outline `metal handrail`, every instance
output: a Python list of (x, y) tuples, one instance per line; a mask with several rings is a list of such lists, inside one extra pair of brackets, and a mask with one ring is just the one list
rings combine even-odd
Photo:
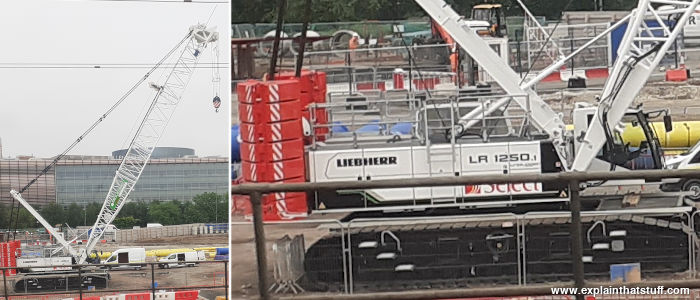
[[(83, 274), (89, 274), (91, 270), (83, 270), (83, 268), (92, 267), (139, 266), (150, 266), (151, 278), (150, 287), (146, 288), (114, 289), (102, 289), (88, 290), (78, 289), (77, 291), (69, 290), (68, 293), (73, 294), (78, 294), (80, 300), (86, 295), (102, 293), (129, 292), (151, 292), (154, 300), (156, 290), (168, 290), (175, 289), (183, 291), (188, 290), (213, 289), (225, 288), (225, 297), (229, 300), (229, 287), (228, 260), (220, 260), (218, 261), (186, 261), (181, 263), (214, 264), (224, 264), (224, 285), (213, 285), (181, 286), (183, 287), (175, 286), (156, 287), (155, 282), (155, 266), (162, 263), (160, 262), (132, 263), (104, 264), (86, 264), (64, 265), (52, 265), (43, 267), (71, 267), (74, 269), (63, 271), (62, 274), (72, 274), (77, 273), (81, 282)], [(0, 267), (0, 274), (2, 274), (3, 293), (0, 295), (0, 299), (5, 300), (11, 299), (11, 297), (16, 297), (42, 295), (59, 295), (66, 294), (68, 291), (47, 291), (23, 293), (11, 292), (8, 286), (8, 276), (6, 271), (11, 270), (18, 270), (22, 268), (18, 267)]]
[[(306, 192), (326, 190), (415, 187), (448, 186), (478, 184), (495, 184), (529, 182), (568, 182), (570, 197), (571, 234), (573, 239), (573, 245), (574, 287), (581, 288), (591, 285), (584, 281), (582, 256), (581, 201), (579, 197), (580, 183), (589, 181), (642, 179), (658, 181), (664, 178), (700, 178), (700, 170), (641, 170), (633, 172), (567, 172), (536, 174), (518, 174), (417, 178), (365, 181), (286, 183), (279, 184), (260, 183), (232, 185), (231, 190), (232, 194), (249, 194), (253, 210), (253, 223), (255, 232), (256, 254), (258, 265), (259, 296), (263, 299), (411, 299), (477, 297), (542, 295), (551, 294), (551, 288), (562, 287), (571, 287), (571, 285), (560, 285), (504, 287), (489, 289), (429, 290), (410, 292), (380, 293), (352, 295), (310, 296), (289, 298), (285, 297), (270, 297), (266, 277), (267, 264), (262, 205), (262, 197), (264, 193), (285, 192)], [(686, 280), (688, 281), (645, 282), (635, 285), (640, 287), (655, 286), (700, 288), (700, 280)], [(693, 249), (688, 252), (693, 255)], [(350, 290), (352, 294), (352, 284)]]
[(248, 183), (231, 186), (231, 194), (271, 193), (278, 192), (299, 192), (344, 189), (367, 189), (390, 188), (419, 187), (489, 184), (497, 184), (531, 182), (560, 182), (583, 181), (620, 180), (640, 179), (657, 180), (665, 178), (700, 178), (700, 170), (638, 170), (634, 172), (568, 172), (533, 174), (514, 174), (442, 177), (393, 179), (366, 181), (309, 182), (299, 183)]

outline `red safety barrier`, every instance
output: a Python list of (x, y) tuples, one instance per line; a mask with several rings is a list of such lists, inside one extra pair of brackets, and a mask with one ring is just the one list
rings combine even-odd
[(381, 81), (383, 82), (364, 82), (356, 83), (356, 88), (358, 91), (365, 90), (376, 90), (385, 91), (386, 87), (385, 82)]
[[(101, 300), (101, 296), (84, 296), (83, 295), (82, 300)], [(72, 299), (76, 300), (80, 300), (82, 298), (78, 297), (75, 297)]]
[(199, 291), (178, 291), (176, 292), (175, 293), (175, 300), (197, 300), (197, 299), (199, 295)]
[(558, 82), (562, 81), (561, 74), (562, 73), (558, 72), (555, 71), (541, 80), (541, 82)]
[(589, 69), (585, 71), (586, 77), (586, 78), (590, 79), (593, 78), (605, 78), (609, 76), (609, 72), (608, 68), (599, 68), (597, 69)]
[(689, 72), (687, 69), (681, 68), (679, 69), (675, 69), (667, 70), (666, 73), (666, 81), (672, 81), (676, 82), (687, 81), (689, 77)]
[(151, 298), (151, 293), (138, 293), (134, 294), (128, 294), (124, 295), (124, 299), (127, 300), (150, 300)]
[[(10, 264), (9, 243), (0, 243), (0, 266), (5, 267), (9, 267)], [(10, 270), (6, 270), (4, 275), (11, 275), (11, 274)]]
[(316, 72), (316, 85), (314, 88), (313, 96), (314, 100), (314, 102), (319, 103), (325, 103), (326, 101), (327, 88), (326, 73), (324, 72)]
[[(16, 259), (21, 255), (21, 241), (17, 240), (18, 241), (11, 241), (6, 244), (8, 244), (9, 256), (8, 262), (9, 262), (8, 266), (11, 267), (17, 267)], [(13, 276), (17, 274), (17, 270), (15, 269), (10, 269), (12, 270), (8, 270), (10, 276)]]
[(426, 78), (422, 79), (413, 79), (413, 84), (416, 90), (430, 90), (435, 89), (435, 80), (432, 78)]
[(393, 87), (395, 90), (398, 89), (404, 89), (404, 71), (401, 69), (395, 69), (393, 75)]

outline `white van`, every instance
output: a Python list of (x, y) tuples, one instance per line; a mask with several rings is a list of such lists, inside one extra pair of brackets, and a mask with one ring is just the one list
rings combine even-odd
[(146, 260), (146, 253), (145, 248), (127, 248), (114, 251), (111, 256), (101, 262), (103, 264), (113, 264), (116, 266), (108, 266), (109, 269), (129, 269), (131, 268), (139, 270), (145, 265), (116, 265), (119, 264), (126, 264), (143, 263), (145, 264)]
[(156, 228), (163, 227), (163, 225), (159, 223), (147, 223), (146, 229), (147, 228)]
[(186, 252), (173, 253), (165, 257), (158, 260), (159, 264), (157, 265), (161, 268), (184, 267), (186, 266), (191, 267), (196, 266), (198, 261), (203, 261), (206, 259), (204, 251), (192, 251)]

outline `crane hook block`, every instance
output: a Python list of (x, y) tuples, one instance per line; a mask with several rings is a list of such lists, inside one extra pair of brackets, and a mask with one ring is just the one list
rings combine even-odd
[(218, 110), (221, 104), (221, 100), (219, 96), (218, 95), (213, 98), (213, 105), (216, 110), (217, 113), (218, 111)]

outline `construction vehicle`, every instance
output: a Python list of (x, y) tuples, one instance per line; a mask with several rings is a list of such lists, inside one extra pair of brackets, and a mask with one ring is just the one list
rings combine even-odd
[(138, 270), (145, 266), (146, 260), (146, 252), (145, 248), (126, 248), (122, 249), (119, 249), (111, 253), (110, 257), (107, 258), (101, 261), (101, 264), (108, 265), (107, 268), (111, 270), (114, 269), (128, 269), (132, 268)]
[[(700, 141), (688, 150), (666, 161), (667, 167), (669, 169), (696, 169), (700, 168)], [(685, 196), (694, 202), (700, 200), (700, 179), (694, 178), (687, 178), (685, 179), (668, 179), (664, 180), (661, 189), (667, 191), (675, 191), (680, 190), (692, 192), (692, 194)]]
[(173, 253), (165, 257), (158, 260), (159, 264), (158, 263), (159, 268), (168, 268), (189, 267), (193, 267), (197, 265), (199, 261), (204, 261), (206, 258), (204, 251), (190, 251), (184, 252)]
[[(462, 20), (462, 23), (472, 29), (480, 36), (486, 39), (495, 39), (489, 44), (497, 44), (504, 45), (507, 49), (500, 49), (500, 56), (508, 56), (508, 51), (507, 47), (508, 43), (505, 21), (502, 5), (498, 4), (483, 3), (472, 7), (471, 18)], [(457, 45), (454, 40), (437, 21), (431, 18), (430, 23), (432, 37), (426, 40), (420, 38), (414, 39), (414, 44), (446, 44), (448, 48), (448, 55), (452, 73), (461, 74), (461, 57), (460, 49)], [(472, 59), (468, 60), (469, 70), (469, 79), (471, 85), (475, 85), (477, 80), (478, 67)]]
[[(357, 118), (347, 117), (348, 123), (325, 126), (347, 125), (351, 130), (346, 135), (334, 134), (317, 139), (307, 148), (308, 181), (319, 182), (452, 176), (577, 171), (630, 171), (629, 163), (641, 155), (651, 156), (655, 169), (665, 168), (658, 137), (649, 124), (649, 118), (664, 117), (665, 124), (672, 124), (665, 111), (647, 112), (630, 105), (668, 49), (672, 46), (700, 1), (673, 1), (674, 9), (657, 10), (653, 7), (669, 1), (640, 0), (637, 9), (580, 49), (559, 60), (529, 80), (522, 80), (463, 19), (442, 0), (415, 0), (492, 78), (500, 86), (484, 95), (477, 91), (452, 97), (431, 97), (430, 93), (409, 103), (417, 105), (413, 119), (406, 116), (401, 120), (379, 121), (364, 126), (356, 124)], [(464, 285), (499, 282), (520, 283), (525, 274), (529, 282), (571, 279), (571, 255), (567, 190), (565, 186), (528, 182), (523, 184), (348, 190), (315, 193), (308, 197), (311, 209), (333, 209), (352, 212), (377, 211), (397, 216), (469, 215), (475, 220), (498, 220), (492, 214), (535, 214), (541, 210), (544, 217), (524, 230), (512, 222), (485, 221), (476, 226), (461, 224), (441, 224), (445, 219), (423, 224), (397, 224), (358, 229), (345, 236), (337, 231), (308, 247), (304, 261), (305, 275), (300, 284), (309, 290), (340, 290), (349, 284), (351, 289), (382, 290)], [(691, 260), (691, 237), (683, 229), (682, 218), (694, 209), (682, 202), (680, 193), (637, 195), (633, 207), (624, 207), (630, 197), (626, 194), (584, 197), (584, 228), (588, 229), (584, 249), (587, 276), (607, 276), (609, 264), (641, 262), (644, 274), (683, 272)], [(628, 25), (613, 68), (596, 105), (577, 104), (572, 112), (574, 130), (567, 130), (563, 120), (531, 87), (593, 42), (623, 24)], [(624, 122), (643, 130), (646, 140), (636, 150), (619, 137)], [(649, 29), (643, 21), (647, 19), (675, 18), (675, 25)], [(584, 182), (589, 188), (645, 183), (631, 182)], [(320, 111), (348, 110), (348, 103), (315, 105)], [(522, 111), (519, 122), (511, 113), (514, 107)], [(376, 128), (378, 133), (366, 134), (365, 126)], [(316, 125), (311, 122), (309, 133), (315, 132)]]
[[(218, 40), (218, 33), (202, 24), (191, 26), (185, 37), (138, 83), (144, 82), (153, 71), (163, 66), (163, 62), (173, 53), (177, 53), (176, 60), (162, 84), (150, 83), (150, 87), (156, 90), (155, 95), (136, 131), (132, 141), (117, 170), (95, 223), (88, 232), (87, 242), (75, 248), (72, 244), (78, 238), (68, 241), (52, 226), (22, 197), (21, 193), (37, 180), (35, 179), (19, 191), (11, 190), (11, 195), (35, 217), (61, 247), (53, 251), (40, 262), (34, 263), (33, 268), (38, 269), (37, 263), (42, 263), (47, 265), (64, 265), (68, 256), (73, 264), (84, 264), (88, 262), (99, 262), (99, 257), (90, 258), (90, 254), (106, 232), (114, 229), (112, 223), (124, 205), (147, 164), (175, 109), (178, 105), (194, 71), (204, 49)], [(80, 278), (76, 270), (38, 272), (22, 274), (15, 280), (15, 290), (20, 291), (57, 290), (67, 290), (90, 286), (101, 288), (107, 287), (109, 275), (106, 271), (95, 268), (84, 268)], [(59, 159), (77, 144), (117, 106), (122, 102), (122, 98), (67, 149), (38, 175), (41, 176), (57, 163)], [(115, 263), (122, 263), (122, 256), (115, 251)], [(16, 260), (18, 265), (28, 263), (21, 257)], [(137, 258), (137, 262), (144, 262), (145, 252)], [(125, 251), (127, 262), (133, 262)]]
[(507, 36), (507, 28), (505, 22), (505, 13), (504, 15), (502, 4), (492, 3), (484, 3), (482, 4), (478, 4), (472, 7), (470, 20), (468, 22), (471, 27), (481, 27), (486, 26), (486, 30), (490, 36), (501, 37)]

